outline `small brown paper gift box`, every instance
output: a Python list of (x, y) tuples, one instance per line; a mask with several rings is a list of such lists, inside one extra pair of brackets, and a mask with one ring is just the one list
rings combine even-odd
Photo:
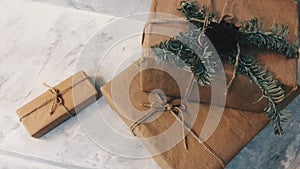
[(30, 135), (35, 138), (39, 138), (66, 120), (75, 115), (80, 111), (90, 104), (94, 102), (98, 97), (98, 93), (93, 85), (84, 71), (80, 71), (75, 74), (57, 85), (53, 87), (44, 84), (50, 89), (31, 101), (16, 111), (18, 116), (20, 120), (23, 124)]
[[(185, 168), (192, 169), (217, 169), (222, 168), (269, 122), (265, 114), (259, 114), (246, 111), (225, 108), (223, 114), (219, 114), (215, 112), (208, 113), (211, 107), (207, 104), (200, 104), (193, 102), (180, 102), (185, 105), (184, 118), (187, 125), (193, 126), (191, 130), (187, 135), (186, 140), (186, 144), (182, 137), (180, 120), (170, 112), (175, 111), (176, 107), (170, 107), (170, 109), (165, 109), (157, 110), (156, 114), (150, 114), (149, 119), (152, 115), (152, 119), (144, 123), (134, 123), (141, 117), (148, 114), (149, 107), (145, 105), (151, 101), (155, 101), (148, 92), (140, 91), (140, 85), (139, 81), (140, 75), (139, 70), (136, 65), (132, 65), (119, 75), (101, 88), (104, 97), (113, 110), (117, 112), (127, 125), (130, 126), (133, 132), (136, 136), (140, 137), (145, 146), (153, 156), (154, 160), (164, 169), (181, 169)], [(299, 93), (299, 90), (285, 99), (279, 107), (284, 107), (293, 100)], [(169, 136), (167, 132), (173, 126), (178, 126)], [(217, 123), (214, 133), (209, 130), (214, 128), (213, 123), (218, 122), (218, 117), (220, 121)], [(167, 150), (160, 153), (168, 145), (174, 145)], [(157, 139), (148, 139), (159, 135), (162, 136)], [(199, 142), (199, 134), (204, 142)], [(196, 116), (194, 116), (191, 112), (196, 110)], [(173, 106), (179, 103), (170, 102)], [(176, 144), (172, 141), (179, 139)], [(207, 124), (207, 119), (211, 120)], [(184, 145), (187, 145), (186, 149)]]
[[(187, 23), (176, 21), (164, 23), (156, 23), (154, 21), (175, 18), (160, 13), (164, 13), (182, 17), (182, 14), (176, 10), (180, 5), (181, 0), (173, 0), (169, 1), (157, 0), (152, 0), (151, 12), (158, 12), (150, 15), (149, 22), (145, 27), (145, 31), (142, 43), (144, 51), (143, 55), (144, 59), (141, 63), (143, 71), (141, 74), (141, 90), (149, 92), (155, 89), (161, 89), (166, 95), (171, 96), (181, 97), (176, 80), (180, 79), (182, 81), (189, 82), (189, 73), (183, 70), (173, 67), (173, 72), (178, 72), (173, 78), (166, 72), (159, 70), (162, 67), (172, 69), (172, 66), (168, 65), (158, 64), (154, 59), (154, 54), (150, 51), (150, 47), (170, 38), (176, 36), (181, 32), (185, 32), (187, 28)], [(297, 3), (293, 0), (267, 0), (263, 1), (257, 0), (238, 0), (234, 1), (230, 0), (224, 11), (224, 15), (229, 15), (234, 17), (233, 22), (238, 25), (242, 21), (252, 19), (256, 17), (262, 20), (265, 29), (270, 29), (274, 23), (287, 25), (289, 29), (289, 33), (287, 39), (291, 44), (295, 43), (298, 39), (298, 16)], [(239, 75), (233, 82), (226, 98), (226, 107), (249, 111), (259, 112), (263, 112), (267, 104), (266, 98), (255, 104), (261, 97), (261, 92), (255, 84), (250, 82), (249, 78), (243, 75)], [(264, 65), (281, 83), (287, 95), (293, 92), (297, 89), (297, 73), (298, 67), (297, 59), (287, 59), (282, 55), (265, 51), (253, 51), (253, 56), (257, 57), (260, 63)], [(198, 93), (200, 96), (200, 102), (215, 104), (211, 102), (212, 93), (211, 92), (211, 87), (202, 87), (194, 83), (190, 97), (194, 101), (199, 101)], [(226, 1), (217, 1), (195, 0), (199, 6), (205, 5), (211, 11), (215, 12), (216, 16), (220, 17), (225, 5)], [(227, 86), (233, 75), (233, 66), (223, 62), (226, 78)]]

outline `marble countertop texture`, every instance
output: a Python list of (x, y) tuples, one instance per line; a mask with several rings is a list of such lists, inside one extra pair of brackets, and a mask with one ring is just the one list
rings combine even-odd
[[(91, 134), (103, 131), (104, 125), (94, 120), (103, 115), (118, 131), (129, 135), (128, 128), (109, 107), (102, 97), (96, 103), (84, 110), (75, 117), (62, 124), (40, 139), (34, 139), (29, 136), (15, 114), (16, 109), (37, 96), (46, 89), (41, 85), (44, 81), (50, 84), (55, 84), (74, 73), (75, 70), (83, 69), (96, 78), (96, 86), (100, 86), (111, 79), (114, 75), (126, 67), (136, 56), (124, 61), (119, 65), (120, 60), (134, 52), (140, 50), (140, 37), (144, 22), (128, 21), (136, 27), (124, 26), (120, 27), (118, 24), (122, 25), (122, 21), (117, 22), (119, 17), (149, 11), (150, 0), (131, 0), (127, 1), (103, 0), (0, 0), (0, 125), (0, 169), (12, 169), (16, 168), (35, 169), (111, 169), (154, 169), (159, 168), (152, 158), (126, 158), (107, 151), (95, 143), (96, 138), (91, 138)], [(268, 126), (239, 153), (230, 163), (227, 168), (232, 169), (300, 169), (300, 96), (285, 109), (293, 113), (292, 119), (286, 126), (286, 135), (281, 138), (274, 136), (272, 132), (272, 126)], [(114, 50), (110, 50), (111, 46), (125, 35), (121, 32), (135, 32), (139, 31), (136, 35), (119, 43)], [(106, 57), (99, 63), (99, 57), (108, 51), (111, 57)], [(132, 145), (136, 150), (145, 151), (141, 144)], [(117, 148), (126, 150), (126, 144)], [(114, 140), (116, 145), (122, 145), (118, 140)], [(93, 74), (96, 69), (100, 73)], [(146, 20), (142, 17), (138, 20)], [(112, 72), (118, 68), (118, 72)]]

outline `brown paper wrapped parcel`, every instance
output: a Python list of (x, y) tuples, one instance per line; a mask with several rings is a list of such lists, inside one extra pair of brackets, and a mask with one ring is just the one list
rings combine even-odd
[[(155, 89), (161, 89), (166, 95), (180, 97), (180, 92), (177, 84), (175, 80), (185, 81), (188, 83), (189, 72), (184, 71), (169, 65), (159, 65), (155, 62), (153, 53), (151, 52), (150, 47), (170, 38), (176, 36), (181, 32), (185, 32), (188, 25), (181, 22), (155, 23), (155, 21), (174, 17), (160, 14), (163, 13), (183, 17), (181, 13), (176, 10), (180, 5), (181, 0), (153, 0), (150, 11), (158, 13), (150, 14), (149, 22), (154, 22), (146, 25), (142, 43), (144, 51), (143, 54), (144, 60), (141, 62), (143, 69), (148, 69), (141, 73), (141, 90), (149, 92)], [(260, 0), (234, 0), (236, 1), (229, 0), (223, 15), (228, 15), (233, 17), (232, 21), (237, 25), (244, 20), (249, 20), (256, 17), (262, 20), (265, 29), (271, 28), (274, 23), (283, 24), (288, 26), (289, 32), (287, 40), (291, 43), (295, 43), (298, 39), (298, 15), (297, 2), (293, 0), (264, 0), (263, 2)], [(263, 112), (268, 102), (265, 98), (261, 101), (253, 105), (262, 95), (260, 90), (255, 84), (250, 82), (249, 78), (243, 75), (239, 75), (234, 81), (227, 96), (226, 107), (249, 111), (259, 112)], [(297, 89), (297, 71), (298, 70), (297, 59), (287, 59), (282, 55), (270, 52), (262, 51), (252, 51), (255, 57), (269, 70), (274, 74), (276, 79), (280, 81), (287, 94), (291, 93)], [(200, 102), (207, 103), (211, 103), (211, 87), (202, 87), (194, 83), (190, 97), (190, 100), (199, 101), (199, 97), (194, 96), (200, 94)], [(202, 0), (196, 0), (199, 6), (205, 5), (211, 11), (215, 12), (216, 16), (220, 17), (226, 2), (225, 0), (212, 1)], [(226, 75), (227, 85), (233, 74), (233, 66), (224, 62), (224, 68)], [(177, 75), (172, 77), (166, 72), (159, 70), (160, 67), (173, 67), (174, 71), (178, 71)]]
[(84, 71), (80, 71), (58, 84), (53, 87), (51, 87), (45, 84), (49, 89), (49, 90), (45, 92), (25, 105), (20, 108), (16, 111), (19, 118), (27, 130), (29, 134), (33, 137), (38, 138), (42, 136), (66, 120), (75, 115), (80, 111), (90, 104), (94, 102), (98, 97), (98, 93), (97, 91)]
[[(140, 137), (145, 146), (153, 156), (154, 160), (164, 169), (218, 169), (223, 167), (262, 129), (267, 125), (268, 119), (265, 114), (255, 113), (227, 108), (225, 108), (223, 113), (218, 110), (219, 106), (211, 106), (207, 104), (203, 104), (175, 99), (171, 105), (185, 104), (184, 117), (184, 121), (189, 128), (185, 128), (186, 140), (187, 148), (185, 147), (180, 120), (172, 112), (174, 107), (170, 109), (158, 109), (146, 119), (131, 130), (136, 136)], [(127, 69), (101, 88), (104, 97), (113, 110), (117, 112), (127, 125), (132, 127), (138, 119), (148, 114), (151, 109), (147, 104), (152, 103), (157, 103), (154, 93), (150, 94), (140, 90), (140, 71), (138, 64), (134, 64)], [(280, 107), (284, 107), (294, 99), (299, 93), (299, 90), (288, 97), (281, 103)], [(156, 139), (150, 139), (157, 136), (161, 136)], [(187, 129), (192, 129), (187, 133)], [(174, 145), (171, 147), (167, 146)]]

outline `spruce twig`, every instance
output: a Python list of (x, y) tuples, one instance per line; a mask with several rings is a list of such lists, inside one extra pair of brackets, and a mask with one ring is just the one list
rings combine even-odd
[(199, 8), (197, 4), (195, 2), (187, 1), (182, 1), (181, 4), (181, 8), (177, 9), (177, 10), (181, 12), (187, 20), (189, 20), (192, 25), (202, 29), (204, 26), (206, 19), (208, 23), (217, 21), (216, 18), (215, 13), (209, 13), (208, 14), (207, 9), (204, 5), (202, 8)]
[(241, 27), (240, 28), (241, 43), (249, 44), (258, 48), (266, 49), (270, 51), (273, 51), (278, 53), (283, 54), (288, 58), (297, 58), (298, 56), (298, 49), (297, 45), (290, 45), (286, 40), (289, 30), (287, 26), (275, 24), (273, 26), (269, 31), (265, 32), (261, 29), (263, 29), (263, 25), (261, 21), (256, 18), (252, 19), (252, 20), (243, 22), (243, 26)]
[(276, 135), (283, 135), (284, 133), (282, 126), (282, 123), (287, 121), (287, 117), (280, 111), (277, 105), (280, 102), (285, 98), (285, 93), (280, 84), (278, 80), (273, 79), (273, 75), (266, 69), (264, 69), (262, 65), (259, 64), (257, 60), (252, 57), (246, 56), (245, 56), (240, 59), (239, 64), (238, 71), (239, 73), (247, 75), (251, 80), (254, 83), (259, 87), (263, 94), (262, 98), (266, 98), (269, 102), (267, 108), (266, 106), (265, 111), (270, 119), (272, 120), (272, 123), (274, 127), (274, 131)]
[(265, 97), (268, 101), (268, 105), (264, 110), (273, 123), (275, 134), (282, 135), (283, 131), (282, 123), (287, 121), (285, 114), (280, 111), (277, 104), (285, 98), (285, 93), (279, 81), (253, 57), (249, 56), (243, 56), (243, 50), (251, 46), (283, 54), (288, 58), (298, 58), (298, 46), (289, 44), (286, 40), (288, 33), (288, 27), (276, 24), (268, 31), (264, 32), (262, 22), (256, 18), (243, 22), (242, 26), (238, 27), (231, 23), (226, 22), (223, 18), (217, 19), (213, 13), (208, 13), (205, 7), (199, 8), (195, 2), (187, 1), (182, 1), (181, 8), (178, 9), (194, 27), (190, 26), (187, 33), (181, 33), (176, 37), (152, 47), (152, 51), (156, 56), (156, 60), (160, 63), (174, 63), (179, 67), (186, 69), (194, 73), (194, 75), (199, 84), (203, 86), (210, 85), (215, 73), (218, 68), (217, 63), (213, 58), (212, 50), (208, 47), (208, 43), (201, 44), (201, 36), (206, 35), (211, 41), (221, 57), (222, 61), (226, 60), (233, 64), (235, 69), (233, 77), (237, 74), (243, 74), (249, 77), (249, 79), (259, 87), (262, 93), (262, 97), (254, 104), (260, 101)]
[(189, 31), (188, 33), (180, 33), (180, 35), (167, 41), (162, 42), (158, 45), (150, 47), (155, 55), (155, 58), (158, 63), (170, 63), (174, 64), (179, 67), (190, 70), (194, 75), (199, 85), (204, 86), (210, 85), (213, 78), (215, 74), (215, 70), (217, 66), (217, 62), (212, 60), (212, 50), (211, 52), (207, 43), (200, 44), (198, 38), (202, 36), (201, 33), (202, 32), (199, 28), (198, 30)]

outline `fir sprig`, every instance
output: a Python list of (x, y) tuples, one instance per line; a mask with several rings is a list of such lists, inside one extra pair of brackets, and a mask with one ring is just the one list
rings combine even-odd
[(189, 20), (192, 24), (192, 25), (197, 27), (198, 28), (203, 28), (205, 22), (212, 22), (216, 20), (216, 18), (215, 13), (211, 12), (212, 13), (208, 13), (207, 8), (204, 6), (201, 8), (198, 7), (196, 3), (197, 2), (186, 1), (182, 1), (181, 3), (181, 7), (178, 9), (177, 10), (181, 12), (187, 20)]
[(273, 51), (278, 53), (283, 54), (288, 58), (294, 58), (298, 57), (298, 46), (296, 45), (291, 45), (286, 41), (286, 37), (289, 31), (288, 27), (283, 25), (274, 24), (272, 28), (269, 31), (265, 32), (263, 30), (263, 25), (261, 21), (256, 18), (253, 19), (249, 21), (244, 21), (242, 27), (240, 27), (240, 36), (241, 42), (239, 43), (244, 43), (249, 44), (258, 48), (266, 49), (270, 51)]
[[(242, 26), (238, 27), (231, 23), (225, 22), (222, 17), (218, 22), (213, 13), (208, 13), (205, 7), (199, 8), (195, 2), (187, 1), (182, 1), (181, 6), (178, 10), (182, 12), (185, 17), (193, 26), (189, 26), (188, 33), (181, 33), (176, 37), (152, 47), (152, 51), (156, 56), (156, 60), (160, 63), (174, 63), (178, 66), (184, 68), (188, 67), (189, 71), (193, 72), (196, 79), (201, 86), (210, 85), (219, 64), (213, 58), (212, 50), (208, 46), (208, 42), (203, 45), (199, 44), (199, 36), (205, 35), (209, 38), (221, 57), (222, 61), (228, 61), (236, 67), (236, 74), (243, 74), (249, 77), (250, 80), (258, 86), (262, 93), (262, 97), (258, 101), (258, 102), (264, 98), (268, 99), (268, 105), (264, 110), (273, 123), (275, 134), (282, 135), (283, 133), (282, 123), (287, 121), (286, 117), (279, 109), (277, 104), (285, 98), (285, 93), (279, 81), (253, 57), (241, 55), (244, 53), (241, 49), (245, 49), (251, 46), (283, 54), (288, 58), (298, 58), (298, 45), (291, 45), (285, 40), (288, 33), (288, 27), (276, 24), (268, 31), (264, 32), (262, 22), (256, 18), (252, 20), (243, 22)], [(238, 61), (238, 64), (234, 63)]]
[(279, 135), (283, 135), (284, 134), (282, 126), (282, 123), (287, 121), (287, 117), (280, 111), (277, 105), (280, 102), (285, 98), (285, 93), (280, 84), (279, 81), (274, 79), (272, 74), (266, 69), (265, 70), (261, 64), (254, 58), (249, 56), (243, 56), (239, 61), (238, 69), (237, 73), (243, 74), (249, 77), (253, 83), (255, 83), (260, 89), (262, 93), (262, 97), (259, 101), (263, 98), (266, 98), (269, 102), (267, 108), (266, 106), (265, 110), (270, 120), (271, 118), (274, 128), (275, 134)]
[[(193, 26), (199, 28), (203, 28), (206, 17), (210, 25), (207, 27), (222, 27), (223, 32), (217, 32), (213, 31), (213, 33), (218, 33), (224, 36), (228, 35), (231, 38), (226, 38), (226, 41), (228, 41), (227, 45), (223, 44), (224, 48), (230, 48), (236, 45), (235, 41), (239, 41), (241, 46), (246, 45), (251, 45), (255, 47), (265, 49), (282, 54), (283, 54), (288, 58), (297, 58), (299, 54), (298, 50), (299, 44), (290, 45), (285, 39), (289, 31), (288, 27), (284, 25), (274, 24), (272, 28), (268, 31), (264, 32), (262, 22), (256, 18), (248, 21), (243, 21), (241, 27), (234, 27), (233, 25), (222, 20), (219, 24), (214, 13), (208, 13), (206, 7), (199, 8), (195, 2), (187, 1), (181, 1), (181, 7), (177, 10), (181, 11), (185, 18), (190, 21)], [(213, 35), (209, 35), (209, 31), (216, 29), (214, 28), (208, 29), (207, 34), (210, 39), (213, 43), (220, 41), (220, 39), (216, 40)], [(232, 32), (228, 31), (224, 32), (228, 27), (231, 27)], [(219, 48), (216, 46), (217, 52), (223, 52), (217, 49)], [(239, 29), (239, 32), (236, 32), (236, 29)], [(223, 53), (218, 53), (221, 55)]]
[(199, 85), (203, 86), (210, 85), (213, 78), (215, 74), (217, 66), (217, 61), (212, 60), (212, 51), (210, 51), (209, 46), (206, 42), (200, 45), (198, 39), (201, 34), (201, 30), (196, 30), (190, 31), (187, 33), (180, 33), (180, 35), (167, 41), (162, 42), (158, 45), (150, 47), (155, 55), (155, 58), (158, 63), (170, 63), (174, 64), (178, 67), (184, 68), (189, 70), (194, 73), (194, 75)]

